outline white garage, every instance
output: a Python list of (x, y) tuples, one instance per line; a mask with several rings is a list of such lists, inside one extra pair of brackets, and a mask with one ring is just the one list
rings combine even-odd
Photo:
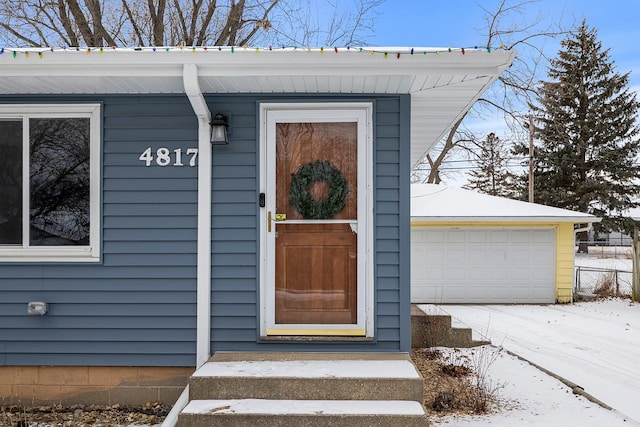
[(574, 225), (600, 221), (596, 217), (567, 210), (480, 194), (470, 191), (426, 184), (413, 184), (412, 188), (411, 267), (411, 298), (413, 303), (539, 303), (570, 302), (573, 279)]
[(483, 228), (458, 228), (414, 227), (411, 232), (412, 244), (412, 299), (416, 302), (479, 303), (519, 302), (546, 303), (555, 302), (555, 280), (556, 276), (555, 251), (556, 229)]

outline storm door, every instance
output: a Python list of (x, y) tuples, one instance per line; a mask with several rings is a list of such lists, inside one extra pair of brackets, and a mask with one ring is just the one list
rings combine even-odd
[(264, 214), (265, 278), (263, 315), (265, 319), (263, 331), (266, 335), (367, 336), (367, 271), (370, 239), (367, 226), (369, 206), (368, 187), (368, 115), (366, 109), (265, 109), (266, 126), (265, 193), (266, 206)]

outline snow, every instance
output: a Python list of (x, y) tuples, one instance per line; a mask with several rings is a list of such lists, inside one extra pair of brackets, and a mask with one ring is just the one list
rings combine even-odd
[(248, 361), (207, 363), (197, 370), (194, 376), (208, 377), (212, 376), (267, 377), (330, 378), (420, 378), (413, 364), (407, 360), (386, 360), (382, 361), (362, 360), (297, 360), (295, 361)]
[[(527, 410), (509, 412), (489, 418), (494, 426), (493, 420), (509, 419), (520, 424), (540, 422), (540, 417), (547, 417), (556, 412), (574, 414), (567, 419), (570, 425), (612, 425), (623, 418), (627, 418), (627, 424), (640, 421), (640, 407), (637, 403), (640, 396), (640, 338), (640, 304), (635, 304), (627, 300), (613, 299), (565, 305), (532, 306), (528, 305), (438, 306), (459, 321), (490, 339), (494, 345), (500, 346), (580, 386), (588, 393), (616, 410), (605, 412), (611, 419), (599, 424), (591, 418), (599, 418), (597, 405), (579, 401), (568, 388), (549, 376), (529, 366), (524, 369), (521, 362), (514, 360), (505, 362), (503, 357), (492, 370), (495, 380), (521, 385), (515, 389), (505, 389), (505, 397), (520, 399)], [(563, 400), (556, 392), (559, 388), (567, 395)], [(524, 416), (523, 421), (518, 421), (518, 416)], [(561, 425), (554, 417), (554, 424)], [(538, 384), (544, 378), (545, 384)]]
[[(632, 270), (632, 262), (631, 258), (606, 258), (590, 255), (576, 254), (575, 261), (575, 266), (599, 268), (631, 272)], [(599, 250), (597, 248), (589, 250), (592, 252)]]
[(461, 355), (468, 355), (473, 351), (481, 351), (500, 352), (497, 358), (488, 371), (494, 386), (500, 387), (497, 392), (503, 406), (498, 413), (474, 416), (450, 416), (440, 417), (432, 415), (430, 419), (430, 426), (453, 427), (475, 427), (552, 426), (613, 427), (634, 425), (633, 421), (627, 420), (619, 413), (603, 408), (581, 396), (574, 395), (570, 389), (559, 381), (527, 363), (493, 347), (487, 346), (481, 348), (460, 350)]
[(274, 400), (252, 399), (235, 399), (233, 400), (193, 400), (185, 408), (183, 412), (193, 414), (214, 413), (261, 414), (285, 414), (289, 415), (314, 414), (346, 414), (365, 415), (369, 414), (382, 415), (424, 415), (421, 403), (412, 401), (395, 401), (339, 400)]
[(453, 220), (513, 221), (520, 222), (534, 221), (590, 223), (602, 220), (592, 215), (564, 209), (483, 194), (473, 191), (450, 187), (440, 184), (411, 184), (411, 214), (412, 220), (437, 221), (444, 220), (448, 221)]

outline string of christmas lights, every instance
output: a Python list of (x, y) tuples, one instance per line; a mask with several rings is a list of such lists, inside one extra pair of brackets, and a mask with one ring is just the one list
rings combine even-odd
[(14, 58), (21, 56), (28, 58), (31, 54), (36, 55), (41, 59), (48, 54), (64, 52), (83, 53), (89, 55), (94, 53), (101, 54), (109, 52), (190, 52), (194, 53), (213, 52), (224, 52), (233, 54), (237, 52), (288, 52), (295, 51), (311, 53), (327, 54), (328, 51), (334, 54), (355, 53), (368, 53), (372, 55), (383, 55), (386, 60), (390, 55), (398, 59), (405, 55), (409, 56), (448, 53), (458, 53), (464, 55), (469, 51), (485, 51), (489, 53), (495, 50), (506, 50), (504, 45), (494, 48), (490, 46), (482, 47), (477, 46), (456, 48), (395, 48), (347, 47), (335, 47), (327, 49), (323, 47), (316, 48), (291, 46), (292, 47), (279, 47), (219, 46), (194, 46), (188, 47), (180, 45), (179, 46), (147, 47), (83, 47), (17, 48), (0, 48), (0, 55), (9, 54)]

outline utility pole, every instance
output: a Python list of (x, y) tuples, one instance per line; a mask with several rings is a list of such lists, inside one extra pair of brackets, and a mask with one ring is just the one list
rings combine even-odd
[(530, 203), (534, 203), (534, 170), (533, 166), (534, 156), (534, 131), (533, 116), (530, 112), (529, 117), (529, 124), (528, 128), (529, 132), (529, 177), (528, 198)]

